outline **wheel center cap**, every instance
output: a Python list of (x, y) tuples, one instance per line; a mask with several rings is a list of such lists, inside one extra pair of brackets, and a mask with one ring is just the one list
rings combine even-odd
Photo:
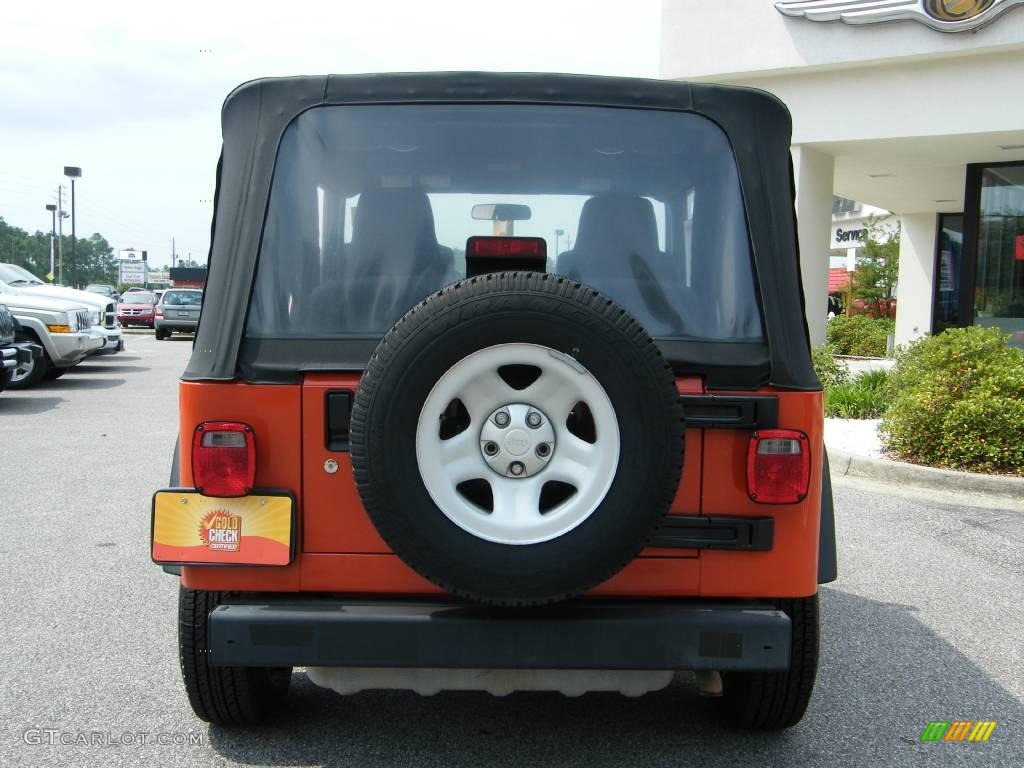
[(511, 454), (515, 456), (521, 456), (528, 452), (531, 446), (531, 441), (529, 436), (524, 429), (514, 429), (505, 434), (504, 440), (506, 450)]
[(484, 460), (497, 473), (508, 478), (521, 479), (534, 476), (548, 464), (555, 451), (555, 433), (552, 423), (544, 413), (534, 406), (524, 403), (510, 403), (493, 411), (480, 430), (480, 447)]

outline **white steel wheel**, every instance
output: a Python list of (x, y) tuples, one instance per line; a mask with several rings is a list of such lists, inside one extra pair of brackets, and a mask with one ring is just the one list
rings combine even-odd
[(603, 387), (589, 371), (570, 356), (544, 346), (525, 343), (505, 343), (481, 349), (460, 360), (441, 376), (426, 398), (416, 426), (416, 459), (422, 480), (435, 505), (457, 526), (480, 539), (506, 545), (530, 545), (558, 538), (583, 523), (600, 505), (613, 482), (619, 461), (620, 437), (615, 409)]

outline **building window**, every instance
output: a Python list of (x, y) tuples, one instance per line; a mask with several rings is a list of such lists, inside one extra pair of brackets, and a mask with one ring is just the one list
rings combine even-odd
[(1004, 164), (980, 168), (980, 192), (977, 210), (977, 244), (973, 304), (974, 323), (983, 326), (996, 326), (1011, 335), (1011, 345), (1024, 347), (1024, 164)]
[(856, 201), (837, 196), (833, 196), (832, 201), (832, 212), (833, 216), (840, 214), (851, 213), (861, 210), (861, 205)]

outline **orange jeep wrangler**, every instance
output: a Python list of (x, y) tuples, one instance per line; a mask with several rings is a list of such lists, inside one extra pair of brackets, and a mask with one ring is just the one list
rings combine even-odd
[(808, 705), (818, 663), (818, 585), (836, 577), (832, 505), (824, 454), (822, 392), (811, 363), (793, 209), (789, 114), (779, 100), (756, 90), (682, 83), (566, 75), (445, 73), (263, 79), (240, 86), (226, 99), (207, 290), (193, 351), (180, 386), (180, 436), (169, 487), (154, 494), (151, 557), (180, 578), (179, 636), (181, 669), (189, 701), (199, 718), (226, 726), (264, 721), (280, 707), (296, 665), (315, 683), (346, 693), (371, 688), (438, 689), (616, 691), (636, 695), (666, 686), (679, 670), (695, 671), (697, 687), (748, 728), (778, 729), (798, 723)]

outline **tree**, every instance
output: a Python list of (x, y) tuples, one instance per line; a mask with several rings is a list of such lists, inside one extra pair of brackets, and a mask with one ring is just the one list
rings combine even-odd
[[(44, 280), (50, 269), (50, 253), (49, 234), (38, 231), (33, 234), (7, 223), (0, 216), (0, 262), (11, 263), (21, 266)], [(102, 235), (95, 233), (87, 237), (78, 238), (76, 246), (77, 276), (80, 287), (92, 283), (114, 283), (117, 276), (117, 266), (112, 247)], [(71, 272), (71, 238), (65, 235), (63, 239), (64, 257), (64, 281), (69, 284)], [(54, 281), (58, 278), (56, 265), (54, 271)], [(54, 249), (56, 254), (58, 245), (55, 240)]]
[(892, 319), (895, 315), (895, 308), (890, 300), (894, 298), (898, 274), (898, 267), (901, 231), (898, 223), (894, 229), (883, 227), (874, 217), (868, 220), (867, 236), (857, 258), (857, 269), (852, 278), (851, 294), (853, 299), (862, 301), (866, 312), (872, 316)]

